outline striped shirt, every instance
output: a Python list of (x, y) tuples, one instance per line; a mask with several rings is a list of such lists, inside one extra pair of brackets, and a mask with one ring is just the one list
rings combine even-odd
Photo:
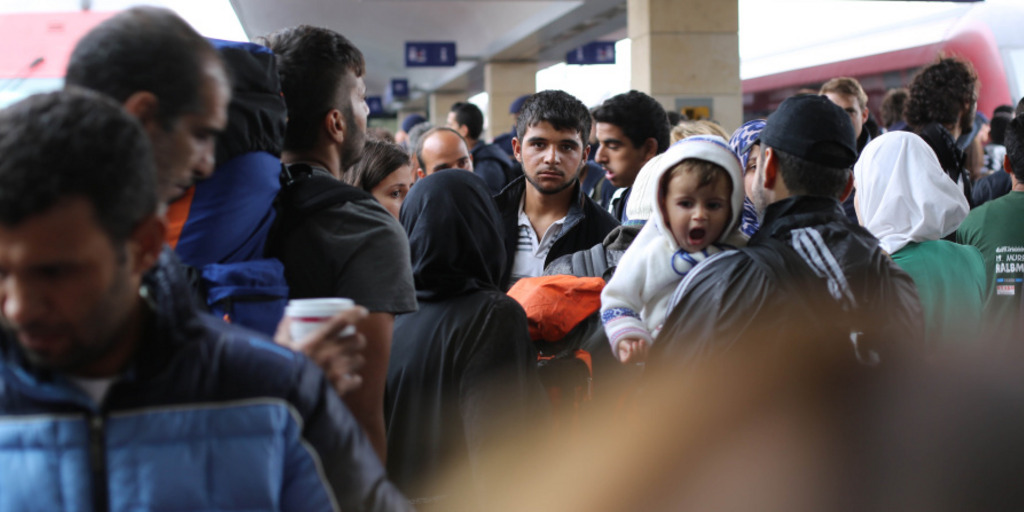
[(543, 274), (546, 258), (551, 247), (560, 236), (567, 216), (555, 221), (540, 237), (535, 231), (529, 218), (525, 213), (522, 201), (519, 208), (518, 223), (518, 239), (511, 275), (512, 283), (523, 277), (537, 277)]

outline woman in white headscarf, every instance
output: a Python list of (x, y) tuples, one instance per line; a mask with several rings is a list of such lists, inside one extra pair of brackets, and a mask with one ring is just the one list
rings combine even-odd
[(854, 168), (857, 191), (855, 203), (860, 223), (879, 239), (881, 246), (915, 282), (925, 313), (926, 335), (932, 348), (953, 345), (977, 338), (981, 329), (981, 319), (985, 290), (984, 260), (977, 248), (957, 244), (942, 239), (955, 231), (968, 214), (969, 206), (960, 188), (947, 177), (934, 153), (923, 139), (909, 132), (889, 132), (866, 146)]

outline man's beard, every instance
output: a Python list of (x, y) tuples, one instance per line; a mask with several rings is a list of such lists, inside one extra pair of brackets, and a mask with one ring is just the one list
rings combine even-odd
[(544, 189), (538, 182), (534, 181), (528, 173), (524, 173), (526, 180), (539, 192), (544, 195), (555, 195), (575, 185), (578, 181), (580, 172), (586, 163), (584, 160), (578, 167), (574, 176), (556, 188), (552, 189)]
[[(757, 180), (751, 190), (752, 193), (750, 199), (754, 207), (759, 223), (763, 222), (766, 211), (769, 204), (768, 200), (767, 191), (764, 186), (764, 176), (762, 172), (758, 172), (755, 176), (755, 180)], [(780, 175), (775, 179), (781, 179)]]
[[(84, 326), (79, 325), (78, 333), (69, 326), (57, 325), (62, 330), (69, 333), (72, 338), (63, 354), (55, 355), (31, 350), (19, 343), (19, 349), (32, 366), (39, 368), (67, 373), (74, 373), (97, 362), (115, 350), (117, 343), (123, 342), (124, 329), (128, 326), (130, 314), (130, 306), (120, 303), (120, 299), (130, 285), (127, 268), (122, 266), (116, 270), (114, 278), (109, 287), (97, 301), (89, 315), (90, 322)], [(16, 326), (5, 319), (0, 326), (12, 336), (17, 338), (19, 330), (47, 329), (44, 325), (34, 325)]]
[(345, 119), (346, 126), (350, 127), (341, 147), (341, 172), (343, 176), (355, 163), (362, 159), (366, 136), (366, 131), (357, 132), (358, 126), (356, 123), (353, 111), (351, 106), (341, 112)]

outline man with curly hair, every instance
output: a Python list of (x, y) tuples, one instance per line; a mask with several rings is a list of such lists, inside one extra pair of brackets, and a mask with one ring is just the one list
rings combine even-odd
[(942, 57), (932, 64), (924, 68), (915, 76), (910, 85), (905, 114), (905, 119), (912, 131), (922, 137), (935, 152), (943, 168), (954, 182), (958, 183), (973, 206), (971, 181), (964, 165), (963, 153), (957, 146), (955, 142), (962, 133), (968, 133), (972, 130), (978, 95), (978, 77), (970, 62), (956, 57)]

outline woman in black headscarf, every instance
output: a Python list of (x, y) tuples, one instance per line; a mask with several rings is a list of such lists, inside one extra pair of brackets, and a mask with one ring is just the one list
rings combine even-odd
[[(437, 172), (415, 183), (401, 209), (400, 220), (409, 237), (419, 311), (396, 318), (385, 397), (389, 476), (420, 510), (453, 508), (455, 504), (477, 499), (485, 507), (489, 490), (499, 484), (500, 475), (491, 475), (481, 468), (479, 456), (497, 443), (507, 440), (508, 427), (529, 418), (531, 411), (543, 410), (547, 399), (536, 375), (536, 355), (530, 341), (526, 316), (519, 304), (501, 291), (499, 283), (507, 264), (498, 212), (483, 181), (468, 171), (454, 169)], [(472, 477), (443, 484), (436, 480), (453, 467)]]

